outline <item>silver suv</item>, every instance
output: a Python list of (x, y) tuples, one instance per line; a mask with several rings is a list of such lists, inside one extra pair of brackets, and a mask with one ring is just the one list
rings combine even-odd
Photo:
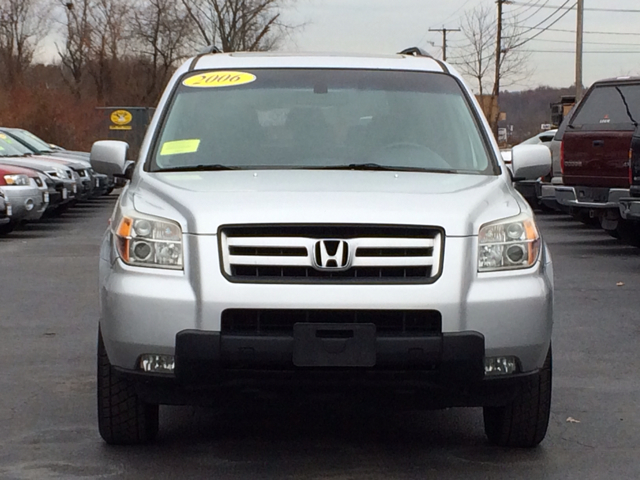
[(161, 100), (135, 165), (127, 162), (127, 144), (114, 141), (96, 142), (91, 152), (94, 170), (130, 179), (115, 208), (102, 245), (99, 268), (101, 307), (98, 347), (98, 415), (100, 435), (110, 444), (150, 442), (158, 432), (158, 404), (213, 404), (228, 391), (300, 386), (306, 390), (366, 391), (368, 395), (411, 390), (422, 407), (483, 406), (487, 437), (498, 445), (532, 447), (545, 437), (550, 410), (553, 280), (551, 259), (529, 206), (513, 187), (512, 179), (536, 179), (550, 169), (550, 152), (546, 146), (530, 145), (513, 148), (512, 175), (500, 159), (500, 153), (470, 89), (450, 67), (413, 49), (394, 55), (378, 57), (250, 53), (208, 53), (191, 59), (174, 74)]

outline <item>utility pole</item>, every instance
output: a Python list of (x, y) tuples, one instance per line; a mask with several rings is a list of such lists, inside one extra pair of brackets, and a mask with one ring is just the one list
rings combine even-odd
[(583, 63), (583, 42), (584, 8), (584, 0), (577, 0), (577, 18), (576, 41), (576, 66), (575, 70), (576, 78), (575, 82), (576, 84), (576, 103), (579, 102), (583, 94), (583, 81), (582, 77)]
[[(503, 5), (511, 2), (508, 0), (497, 0), (496, 2), (498, 7), (496, 48), (495, 59), (495, 71), (494, 86), (491, 99), (490, 112), (490, 123), (497, 140), (498, 137), (498, 131), (499, 109), (498, 102), (500, 86), (501, 66), (503, 52), (502, 47), (503, 12)], [(494, 113), (494, 105), (497, 111)]]
[(461, 30), (459, 29), (448, 29), (444, 27), (440, 29), (434, 29), (430, 28), (429, 31), (436, 32), (442, 32), (443, 40), (442, 47), (442, 51), (443, 61), (446, 61), (447, 57), (446, 50), (447, 52), (447, 33), (450, 32), (458, 32)]

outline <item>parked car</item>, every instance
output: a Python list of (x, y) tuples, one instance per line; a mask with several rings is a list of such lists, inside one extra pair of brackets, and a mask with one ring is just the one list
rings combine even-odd
[(6, 198), (3, 192), (0, 189), (0, 229), (5, 225), (9, 223), (11, 219), (12, 213), (12, 208), (10, 202)]
[[(227, 390), (251, 386), (266, 389), (281, 385), (319, 391), (415, 392), (424, 407), (483, 406), (487, 438), (501, 446), (533, 447), (546, 436), (551, 396), (552, 263), (528, 203), (516, 192), (489, 127), (470, 88), (450, 66), (412, 49), (395, 56), (336, 56), (276, 54), (205, 54), (189, 60), (171, 79), (150, 126), (139, 161), (127, 174), (130, 180), (119, 198), (101, 249), (99, 265), (101, 305), (98, 342), (98, 428), (104, 440), (115, 445), (152, 441), (158, 430), (158, 404), (210, 404)], [(512, 165), (515, 177), (536, 179), (550, 170), (550, 150), (537, 144), (514, 147)], [(123, 174), (128, 146), (115, 140), (95, 143), (90, 154), (95, 171)]]
[[(532, 180), (520, 180), (515, 183), (516, 188), (530, 204), (534, 208), (547, 208), (540, 201), (541, 185), (545, 177), (547, 177), (551, 172), (551, 170), (538, 179)], [(558, 131), (554, 129), (538, 133), (538, 134), (520, 143), (520, 145), (544, 145), (548, 147)]]
[(619, 202), (621, 198), (629, 196), (629, 153), (632, 137), (640, 115), (640, 78), (622, 77), (595, 82), (571, 115), (563, 136), (561, 158), (563, 185), (555, 188), (557, 203), (571, 208), (572, 214), (581, 219), (596, 218), (605, 230), (616, 237), (627, 236), (629, 225), (620, 215)]
[(551, 141), (547, 143), (552, 155), (552, 168), (550, 174), (541, 181), (537, 186), (537, 193), (538, 203), (548, 209), (553, 210), (568, 210), (570, 207), (561, 206), (556, 199), (555, 188), (562, 185), (562, 172), (560, 159), (561, 155), (561, 151), (562, 139), (572, 111), (570, 111), (568, 115), (564, 117), (562, 122)]
[(5, 202), (9, 202), (11, 206), (11, 215), (8, 222), (0, 225), (0, 234), (11, 233), (20, 222), (38, 220), (46, 210), (49, 202), (49, 194), (46, 186), (36, 171), (0, 163), (0, 190), (4, 193)]
[(40, 157), (24, 156), (20, 150), (16, 149), (15, 144), (8, 142), (0, 136), (0, 162), (6, 165), (11, 165), (28, 168), (38, 171), (46, 176), (45, 182), (49, 190), (50, 197), (49, 210), (61, 211), (67, 208), (71, 202), (75, 199), (75, 192), (78, 188), (74, 179), (72, 170), (56, 162), (48, 160), (46, 157)]
[(7, 141), (14, 142), (13, 146), (21, 150), (25, 153), (46, 157), (71, 167), (77, 174), (76, 181), (78, 185), (77, 190), (77, 196), (79, 200), (85, 200), (89, 198), (95, 198), (111, 192), (114, 188), (113, 181), (107, 176), (94, 172), (90, 164), (88, 153), (67, 151), (58, 147), (53, 147), (26, 130), (14, 128), (0, 128), (0, 133)]
[(48, 155), (54, 154), (60, 158), (67, 158), (73, 160), (89, 161), (89, 154), (85, 152), (69, 151), (57, 146), (53, 146), (49, 144), (29, 131), (23, 129), (17, 128), (0, 127), (0, 132), (10, 136), (16, 140), (19, 141), (33, 151), (39, 154)]

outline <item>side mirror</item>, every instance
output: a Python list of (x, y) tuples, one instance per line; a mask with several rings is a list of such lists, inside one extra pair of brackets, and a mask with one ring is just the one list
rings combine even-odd
[(551, 151), (546, 145), (515, 145), (512, 150), (512, 169), (514, 181), (525, 180), (535, 180), (546, 175), (550, 172), (552, 165)]
[(92, 147), (90, 155), (90, 159), (91, 165), (95, 171), (105, 174), (111, 177), (115, 175), (123, 175), (127, 160), (126, 158), (129, 146), (127, 142), (107, 140), (95, 142)]

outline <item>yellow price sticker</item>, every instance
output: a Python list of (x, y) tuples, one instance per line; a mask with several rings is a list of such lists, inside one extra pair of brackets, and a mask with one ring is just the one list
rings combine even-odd
[(242, 85), (254, 82), (257, 77), (251, 73), (232, 71), (216, 71), (212, 72), (199, 73), (187, 78), (183, 81), (183, 85), (190, 87), (201, 88), (214, 88), (236, 86)]
[(162, 147), (160, 154), (162, 156), (182, 154), (190, 153), (194, 153), (198, 151), (201, 140), (199, 139), (190, 139), (186, 140), (181, 140), (165, 142)]

